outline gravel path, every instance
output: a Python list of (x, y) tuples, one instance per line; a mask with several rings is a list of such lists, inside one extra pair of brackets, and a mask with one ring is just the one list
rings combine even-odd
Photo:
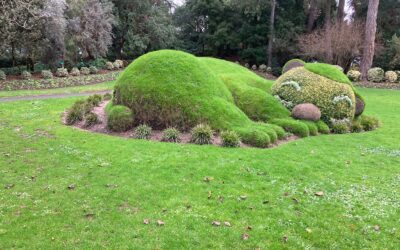
[(58, 94), (48, 94), (40, 95), (22, 96), (8, 97), (0, 98), (0, 103), (11, 102), (17, 101), (32, 100), (33, 100), (54, 99), (72, 97), (87, 96), (95, 94), (100, 94), (102, 95), (108, 93), (112, 93), (112, 90), (105, 90), (101, 91), (90, 91), (81, 93), (77, 93), (63, 94), (62, 93)]

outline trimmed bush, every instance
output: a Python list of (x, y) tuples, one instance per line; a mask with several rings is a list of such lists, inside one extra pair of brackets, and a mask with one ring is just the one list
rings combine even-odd
[(261, 64), (259, 67), (259, 71), (264, 72), (262, 73), (266, 73), (268, 68), (265, 64)]
[(113, 70), (114, 68), (114, 66), (112, 62), (106, 62), (105, 66), (107, 70)]
[(368, 131), (374, 130), (375, 129), (379, 127), (379, 120), (374, 117), (370, 116), (362, 115), (360, 118), (360, 122), (363, 128), (363, 130)]
[(199, 124), (191, 130), (191, 142), (199, 145), (212, 144), (213, 131), (209, 125), (203, 124)]
[(253, 71), (257, 71), (258, 69), (257, 65), (253, 65), (252, 68)]
[(178, 129), (174, 128), (168, 128), (164, 130), (163, 133), (162, 141), (167, 142), (173, 142), (177, 143), (181, 141), (181, 135)]
[(350, 132), (350, 130), (349, 126), (348, 121), (342, 120), (338, 120), (332, 123), (332, 132), (336, 134), (345, 134)]
[(75, 76), (80, 76), (81, 73), (77, 67), (73, 67), (71, 70), (70, 75)]
[(316, 121), (320, 120), (321, 116), (321, 113), (318, 107), (310, 103), (303, 103), (305, 104), (300, 104), (295, 106), (292, 111), (292, 116), (293, 118), (301, 120)]
[(49, 70), (42, 70), (41, 73), (42, 78), (45, 79), (52, 79), (53, 77), (53, 75), (51, 71)]
[(32, 77), (31, 73), (28, 71), (22, 71), (21, 75), (22, 79), (26, 80), (30, 80)]
[(98, 72), (98, 71), (97, 67), (93, 66), (90, 66), (89, 68), (90, 74), (97, 74)]
[[(278, 96), (282, 102), (290, 103), (294, 106), (304, 103), (311, 103), (318, 107), (321, 113), (321, 117), (324, 121), (329, 122), (331, 118), (340, 119), (348, 118), (349, 119), (353, 119), (355, 112), (355, 94), (351, 84), (337, 82), (329, 79), (318, 74), (312, 73), (303, 67), (293, 69), (278, 78), (272, 88), (272, 94)], [(349, 81), (345, 75), (333, 66), (329, 67), (325, 65), (318, 71), (323, 72), (329, 68), (336, 71), (334, 75), (332, 72), (329, 78), (345, 78)], [(342, 74), (342, 77), (340, 77), (335, 74)], [(314, 65), (312, 69), (316, 69)]]
[(59, 77), (66, 77), (70, 74), (68, 74), (68, 70), (65, 68), (58, 68), (56, 72), (56, 76)]
[(356, 82), (360, 81), (361, 79), (361, 72), (356, 70), (349, 70), (347, 74), (347, 76), (351, 81)]
[(146, 140), (150, 139), (152, 131), (152, 128), (145, 124), (143, 124), (139, 126), (135, 129), (134, 136), (134, 138), (138, 139), (142, 139)]
[(95, 106), (99, 106), (103, 98), (102, 96), (98, 94), (94, 94), (94, 95), (88, 97), (86, 101), (92, 105)]
[(118, 68), (123, 68), (124, 66), (124, 64), (122, 60), (118, 60), (117, 58), (113, 64), (115, 68), (120, 69)]
[(235, 130), (239, 135), (243, 143), (256, 147), (261, 148), (266, 148), (271, 144), (271, 140), (269, 135), (265, 132), (258, 130), (247, 130), (239, 128)]
[(6, 80), (6, 75), (4, 71), (0, 70), (0, 80)]
[(108, 93), (107, 93), (103, 95), (103, 100), (107, 101), (112, 99), (112, 94)]
[(86, 67), (82, 67), (80, 70), (80, 74), (85, 75), (89, 75), (90, 73), (90, 69)]
[(312, 121), (304, 121), (306, 120), (300, 122), (304, 123), (308, 128), (310, 136), (314, 136), (318, 135), (318, 126)]
[(385, 80), (390, 83), (395, 83), (397, 81), (398, 77), (396, 73), (397, 72), (392, 71), (389, 71), (385, 72)]
[(83, 100), (77, 100), (73, 105), (67, 112), (66, 116), (66, 120), (65, 120), (67, 125), (71, 125), (75, 124), (75, 123), (83, 120), (84, 114), (84, 106), (86, 102)]
[(240, 145), (240, 138), (236, 132), (232, 131), (224, 131), (221, 133), (222, 145), (224, 147), (233, 147), (231, 148), (239, 147)]
[(278, 125), (285, 129), (285, 131), (286, 131), (301, 137), (307, 137), (311, 134), (310, 133), (308, 126), (304, 123), (293, 119), (275, 119), (270, 122), (277, 125)]
[(118, 132), (125, 132), (132, 128), (133, 124), (133, 113), (128, 107), (120, 105), (112, 105), (108, 104), (106, 108), (107, 118), (107, 126), (111, 131)]
[(287, 72), (292, 69), (299, 67), (303, 67), (306, 63), (303, 60), (299, 59), (293, 59), (286, 62), (287, 63), (283, 66), (282, 70), (282, 74), (286, 73)]
[(328, 125), (324, 122), (321, 120), (315, 123), (318, 129), (318, 132), (322, 134), (328, 134), (330, 133), (330, 129)]
[(84, 126), (88, 128), (100, 123), (100, 121), (98, 117), (95, 113), (89, 112), (91, 113), (86, 114), (85, 117), (85, 122)]
[(385, 76), (384, 71), (382, 68), (376, 67), (368, 70), (368, 74), (367, 76), (369, 81), (374, 82), (379, 82), (377, 83), (383, 82)]

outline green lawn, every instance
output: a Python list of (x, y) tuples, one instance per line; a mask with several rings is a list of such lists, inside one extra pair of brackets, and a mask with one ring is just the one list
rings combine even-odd
[[(332, 249), (397, 248), (400, 244), (400, 91), (359, 89), (368, 104), (366, 113), (378, 117), (384, 125), (379, 129), (368, 133), (342, 135), (329, 135), (305, 138), (273, 149), (232, 149), (210, 146), (181, 145), (125, 139), (99, 134), (93, 134), (62, 125), (60, 121), (61, 112), (72, 104), (76, 98), (0, 103), (0, 249), (18, 248), (43, 249), (65, 248), (96, 249), (100, 248), (201, 249), (215, 248), (228, 249), (327, 248)], [(212, 221), (222, 221), (222, 227), (211, 226)], [(165, 221), (165, 226), (156, 226), (157, 219)], [(325, 192), (321, 198), (313, 194), (319, 191)], [(150, 225), (143, 225), (143, 219), (150, 219)], [(248, 240), (241, 239), (244, 233), (250, 235)], [(224, 221), (231, 222), (231, 227), (223, 226)], [(74, 190), (67, 189), (70, 184), (76, 185)], [(208, 176), (211, 182), (203, 181)]]
[(111, 82), (107, 82), (96, 84), (88, 85), (72, 87), (62, 88), (47, 89), (37, 90), (28, 90), (6, 91), (0, 91), (0, 98), (4, 97), (27, 96), (43, 95), (60, 94), (71, 94), (88, 92), (108, 90), (112, 90), (114, 85), (115, 81), (109, 81)]

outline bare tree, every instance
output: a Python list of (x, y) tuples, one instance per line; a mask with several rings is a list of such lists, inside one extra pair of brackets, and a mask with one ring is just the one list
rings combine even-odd
[(274, 30), (275, 16), (276, 4), (276, 0), (271, 0), (271, 12), (270, 16), (269, 33), (268, 43), (267, 54), (268, 61), (267, 63), (268, 67), (272, 67), (272, 55), (274, 38), (274, 34), (275, 28)]
[(337, 16), (337, 20), (338, 22), (342, 22), (344, 21), (345, 13), (345, 6), (346, 0), (339, 0), (338, 5)]
[(361, 63), (361, 67), (362, 79), (366, 80), (368, 70), (372, 67), (373, 59), (375, 52), (375, 44), (377, 24), (377, 17), (379, 4), (379, 0), (369, 0), (368, 8), (367, 19), (365, 27), (365, 37), (364, 42), (363, 55)]
[(309, 33), (313, 30), (315, 22), (318, 16), (318, 12), (319, 10), (318, 5), (318, 1), (316, 0), (311, 0), (309, 4), (309, 9), (307, 25), (307, 32)]

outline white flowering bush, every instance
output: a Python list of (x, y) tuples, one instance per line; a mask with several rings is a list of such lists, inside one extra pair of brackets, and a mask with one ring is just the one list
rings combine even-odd
[(360, 81), (361, 77), (361, 72), (357, 70), (349, 70), (347, 74), (347, 76), (351, 81), (356, 82)]
[(368, 80), (374, 82), (383, 82), (385, 76), (384, 71), (382, 68), (376, 67), (374, 68), (370, 68), (372, 69), (368, 70)]
[(397, 81), (398, 77), (396, 73), (397, 72), (391, 71), (387, 71), (385, 74), (385, 80), (390, 83), (393, 83)]

